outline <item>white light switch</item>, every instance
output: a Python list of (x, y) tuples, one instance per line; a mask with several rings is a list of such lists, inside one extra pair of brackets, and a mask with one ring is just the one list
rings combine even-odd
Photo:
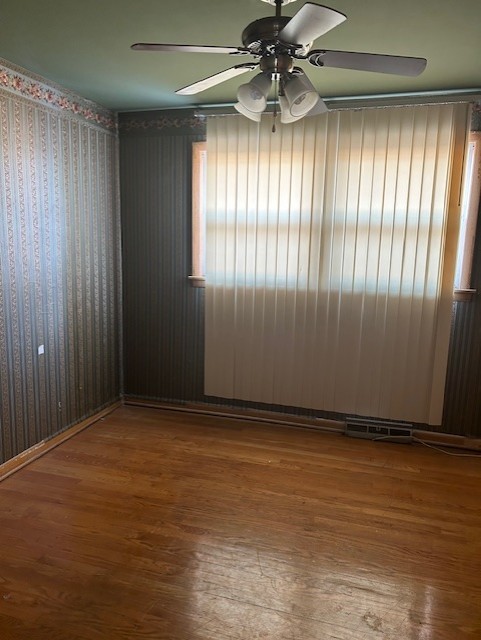
[(44, 354), (44, 346), (43, 344), (38, 346), (38, 355), (40, 355)]

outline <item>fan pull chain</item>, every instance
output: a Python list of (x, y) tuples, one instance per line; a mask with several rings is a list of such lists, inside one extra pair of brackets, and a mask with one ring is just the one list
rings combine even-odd
[(276, 118), (278, 114), (278, 103), (279, 99), (278, 90), (279, 78), (279, 74), (276, 73), (274, 83), (275, 81), (275, 97), (273, 114), (273, 118), (272, 133), (276, 133)]

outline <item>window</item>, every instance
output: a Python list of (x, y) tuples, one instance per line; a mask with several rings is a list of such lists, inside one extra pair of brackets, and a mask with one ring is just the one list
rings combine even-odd
[(455, 278), (455, 289), (456, 299), (465, 299), (475, 293), (471, 287), (471, 272), (477, 221), (480, 198), (481, 180), (481, 132), (470, 132), (465, 164), (464, 183), (461, 205), (461, 214)]
[(452, 288), (458, 232), (462, 170), (466, 144), (467, 104), (444, 104), (334, 111), (280, 128), (274, 136), (267, 120), (257, 125), (235, 116), (208, 118), (207, 271), (209, 284), (205, 300), (205, 393), (210, 396), (437, 425), (441, 423), (452, 308)]
[[(471, 288), (471, 273), (481, 189), (481, 132), (470, 132), (466, 155), (464, 182), (461, 204), (461, 216), (454, 285), (455, 289), (455, 300), (468, 300), (476, 292)], [(193, 287), (205, 287), (205, 213), (206, 191), (206, 170), (207, 156), (206, 141), (193, 143), (192, 154), (193, 171), (192, 176), (192, 274), (189, 278)]]
[(206, 173), (206, 159), (207, 155), (206, 142), (198, 142), (193, 143), (192, 154), (192, 273), (189, 277), (192, 286), (201, 287), (205, 287), (205, 217)]

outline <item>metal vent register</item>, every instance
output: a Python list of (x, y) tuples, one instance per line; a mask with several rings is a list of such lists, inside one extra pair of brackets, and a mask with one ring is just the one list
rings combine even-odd
[(345, 435), (353, 437), (376, 440), (376, 439), (396, 442), (411, 443), (413, 436), (413, 430), (411, 424), (356, 418), (346, 418)]

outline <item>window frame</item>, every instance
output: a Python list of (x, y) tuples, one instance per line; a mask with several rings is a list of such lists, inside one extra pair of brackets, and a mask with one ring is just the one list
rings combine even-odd
[(456, 263), (454, 297), (455, 301), (463, 301), (470, 300), (477, 293), (476, 289), (471, 288), (471, 275), (473, 262), (475, 242), (481, 191), (481, 131), (473, 131), (469, 133), (466, 150), (465, 174), (463, 180), (463, 187), (461, 196), (459, 237)]
[(207, 143), (205, 141), (192, 142), (192, 262), (191, 273), (188, 277), (191, 285), (195, 287), (205, 288), (205, 199)]
[[(481, 131), (469, 132), (467, 147), (467, 153), (472, 153), (472, 160), (470, 164), (465, 164), (470, 174), (465, 174), (461, 202), (460, 234), (456, 262), (456, 279), (459, 273), (459, 279), (454, 288), (454, 301), (464, 301), (472, 299), (477, 291), (471, 287), (471, 276), (481, 191)], [(192, 286), (205, 288), (205, 197), (206, 175), (207, 145), (206, 141), (192, 142), (192, 271), (188, 278)]]

